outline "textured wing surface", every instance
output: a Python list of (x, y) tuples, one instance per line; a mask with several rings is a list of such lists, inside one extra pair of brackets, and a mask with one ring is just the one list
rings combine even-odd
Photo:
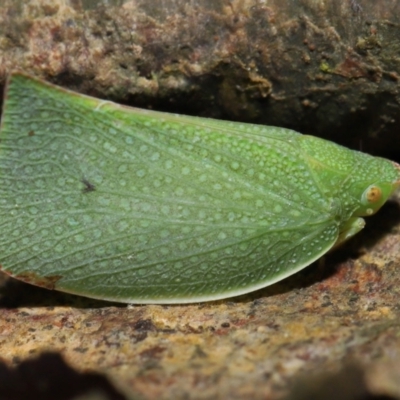
[(129, 108), (79, 95), (15, 74), (8, 88), (0, 142), (0, 262), (4, 271), (30, 282), (92, 297), (135, 302), (170, 302), (197, 301), (230, 296), (265, 286), (293, 273), (314, 261), (332, 246), (338, 234), (330, 199), (326, 199), (307, 168), (297, 142), (299, 135), (289, 130), (181, 116)]

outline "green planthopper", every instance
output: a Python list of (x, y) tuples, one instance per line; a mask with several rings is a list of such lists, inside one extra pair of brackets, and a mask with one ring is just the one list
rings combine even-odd
[(0, 262), (2, 270), (14, 277), (37, 285), (90, 297), (132, 303), (181, 303), (205, 301), (240, 295), (269, 285), (297, 272), (319, 258), (334, 246), (358, 233), (364, 226), (363, 216), (374, 214), (400, 184), (400, 166), (394, 162), (347, 149), (331, 142), (281, 128), (223, 121), (157, 112), (127, 107), (75, 93), (16, 72), (7, 83), (0, 133)]

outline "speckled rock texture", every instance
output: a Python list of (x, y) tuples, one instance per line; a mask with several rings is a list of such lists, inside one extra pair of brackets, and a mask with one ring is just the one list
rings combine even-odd
[[(369, 398), (400, 399), (400, 199), (399, 194), (374, 217), (368, 218), (366, 228), (348, 243), (293, 277), (253, 294), (225, 301), (177, 306), (128, 306), (85, 299), (41, 289), (1, 276), (0, 299), (0, 395), (12, 399), (34, 398), (37, 393), (47, 398), (81, 399), (339, 399)], [(2, 1), (0, 5), (0, 79), (16, 67), (76, 90), (140, 106), (151, 105), (169, 110), (290, 126), (304, 132), (322, 134), (353, 146), (362, 136), (365, 149), (398, 154), (399, 104), (399, 3), (395, 1), (345, 1), (329, 2), (302, 1), (297, 9), (288, 7), (294, 2), (186, 2), (142, 2), (116, 2), (107, 7), (88, 1)], [(65, 387), (77, 387), (77, 392), (66, 391)]]

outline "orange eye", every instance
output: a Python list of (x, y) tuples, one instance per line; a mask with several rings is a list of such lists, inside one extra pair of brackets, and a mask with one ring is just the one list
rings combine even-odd
[(368, 188), (365, 194), (365, 196), (366, 200), (370, 203), (375, 203), (381, 200), (382, 194), (382, 192), (380, 188), (376, 186), (372, 186)]

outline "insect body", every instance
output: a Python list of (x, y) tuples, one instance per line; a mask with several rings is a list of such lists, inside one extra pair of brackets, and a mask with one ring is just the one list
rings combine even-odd
[(375, 213), (400, 183), (400, 167), (393, 162), (347, 149), (330, 142), (282, 128), (237, 123), (163, 113), (126, 107), (77, 94), (20, 74), (13, 74), (6, 93), (0, 138), (0, 216), (2, 231), (0, 239), (0, 263), (4, 271), (17, 278), (39, 285), (90, 297), (135, 303), (178, 303), (204, 301), (234, 296), (264, 287), (295, 273), (320, 257), (335, 245), (357, 233), (364, 225), (363, 217)]

